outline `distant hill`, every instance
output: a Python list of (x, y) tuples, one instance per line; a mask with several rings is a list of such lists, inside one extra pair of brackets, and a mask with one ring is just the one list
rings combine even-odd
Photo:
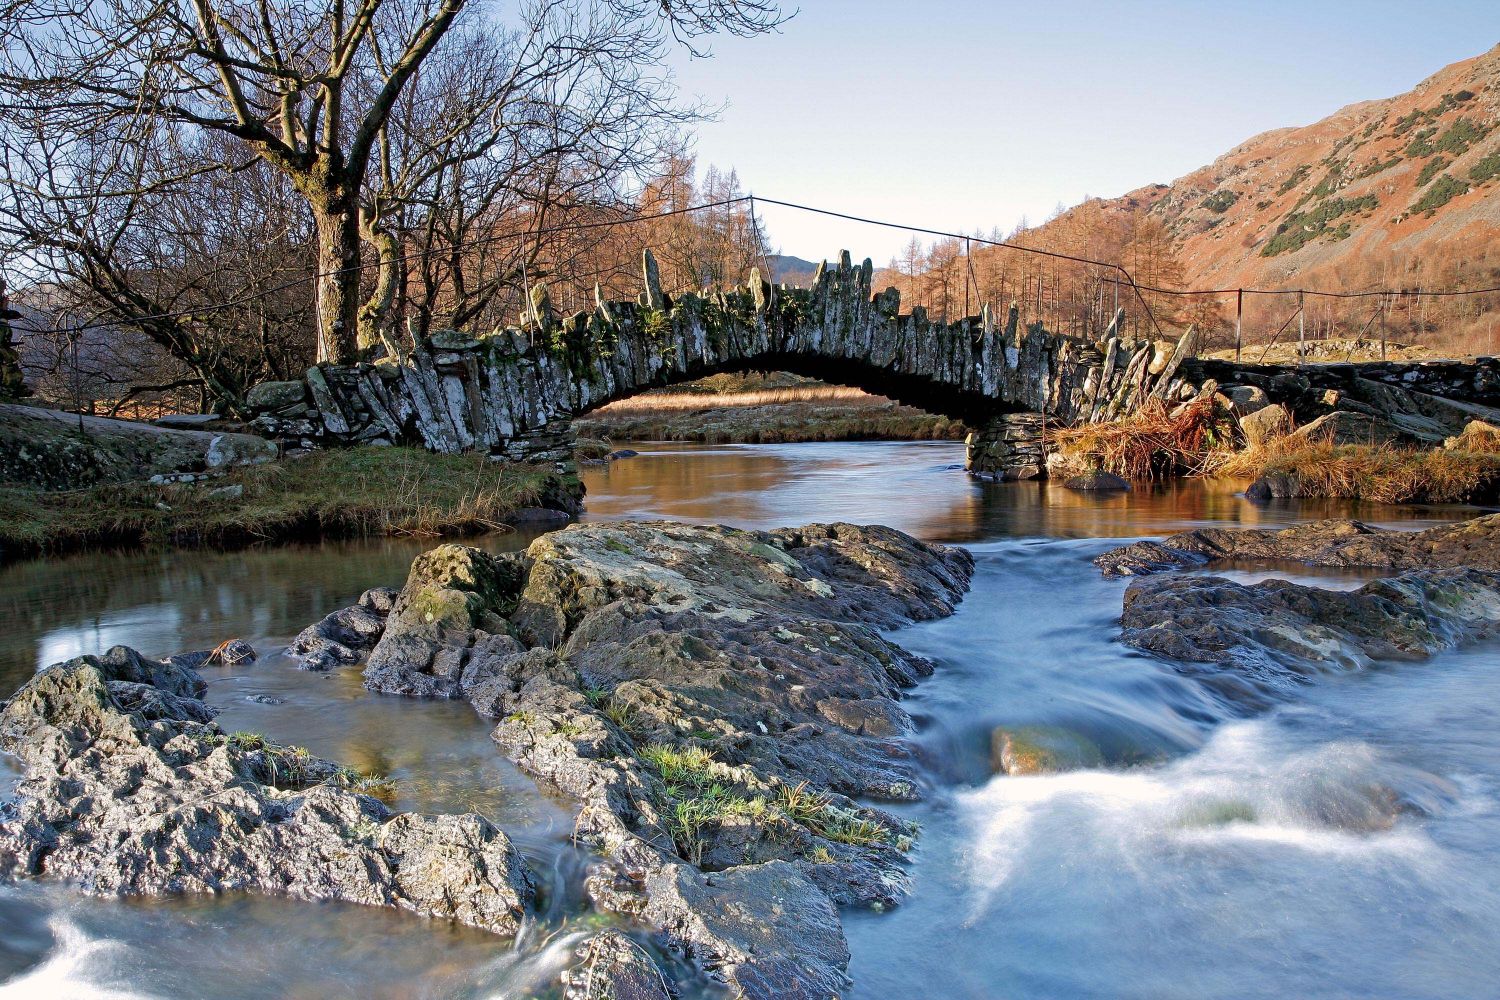
[[(1435, 288), (1495, 284), (1500, 276), (1500, 45), (1485, 54), (1447, 66), (1403, 95), (1350, 105), (1311, 125), (1273, 130), (1246, 140), (1211, 163), (1167, 184), (1154, 184), (1096, 204), (1109, 213), (1147, 213), (1164, 220), (1176, 242), (1188, 287), (1319, 287), (1386, 286)], [(1069, 213), (1036, 231), (1045, 247), (1049, 230), (1063, 231)]]
[(819, 263), (788, 255), (774, 254), (765, 258), (772, 273), (771, 281), (776, 284), (809, 285)]

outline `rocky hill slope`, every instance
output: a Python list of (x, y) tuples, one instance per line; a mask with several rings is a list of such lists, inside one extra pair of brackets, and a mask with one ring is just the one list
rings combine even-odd
[(1168, 184), (1151, 184), (1101, 204), (1108, 213), (1152, 214), (1164, 221), (1177, 241), (1188, 287), (1470, 287), (1500, 283), (1500, 120), (1500, 49), (1499, 45), (1485, 54), (1444, 67), (1405, 95), (1353, 104), (1312, 125), (1274, 130), (1249, 139), (1211, 163)]

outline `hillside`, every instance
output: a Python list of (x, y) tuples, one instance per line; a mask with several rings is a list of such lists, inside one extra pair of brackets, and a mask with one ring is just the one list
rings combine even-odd
[[(1251, 138), (1209, 164), (1166, 185), (1153, 184), (1100, 204), (1106, 212), (1159, 217), (1177, 242), (1183, 282), (1188, 287), (1349, 287), (1354, 286), (1447, 287), (1491, 284), (1500, 273), (1500, 48), (1448, 66), (1403, 95), (1351, 105), (1310, 126), (1278, 129)], [(1067, 215), (1044, 226), (1039, 235), (1065, 227)]]

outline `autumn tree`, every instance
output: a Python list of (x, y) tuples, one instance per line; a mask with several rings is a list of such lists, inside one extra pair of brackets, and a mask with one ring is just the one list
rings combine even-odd
[[(317, 358), (342, 363), (356, 356), (362, 243), (361, 201), (393, 115), (409, 85), (462, 20), (487, 18), (485, 5), (461, 0), (16, 0), (0, 24), (0, 87), (13, 97), (0, 108), (0, 130), (28, 137), (87, 161), (107, 194), (142, 192), (142, 179), (117, 166), (133, 143), (170, 141), (193, 153), (181, 167), (186, 174), (262, 163), (289, 180), (310, 218), (316, 245)], [(602, 19), (636, 40), (695, 40), (720, 30), (747, 36), (772, 29), (782, 18), (776, 7), (754, 0), (683, 0), (669, 4), (645, 0), (537, 0), (525, 8), (528, 19), (550, 12)], [(212, 135), (229, 138), (232, 159), (209, 160)], [(494, 95), (479, 95), (471, 107), (493, 111), (503, 124)], [(142, 299), (129, 312), (146, 315), (153, 305)], [(641, 57), (648, 63), (660, 53), (648, 44)]]

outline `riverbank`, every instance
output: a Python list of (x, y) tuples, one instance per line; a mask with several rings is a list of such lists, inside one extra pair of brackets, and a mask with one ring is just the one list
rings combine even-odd
[(824, 441), (897, 440), (961, 440), (968, 431), (963, 423), (852, 388), (796, 379), (781, 372), (760, 378), (716, 376), (673, 389), (649, 393), (612, 403), (574, 421), (574, 428), (580, 436), (604, 439), (695, 442), (711, 444), (775, 444)]
[(236, 547), (263, 542), (377, 536), (460, 537), (501, 530), (524, 509), (541, 507), (576, 515), (581, 490), (576, 479), (546, 467), (493, 462), (480, 455), (437, 455), (421, 449), (367, 447), (316, 452), (294, 459), (233, 469), (221, 476), (190, 482), (146, 482), (112, 483), (71, 490), (46, 491), (13, 484), (0, 486), (0, 559), (97, 547)]

